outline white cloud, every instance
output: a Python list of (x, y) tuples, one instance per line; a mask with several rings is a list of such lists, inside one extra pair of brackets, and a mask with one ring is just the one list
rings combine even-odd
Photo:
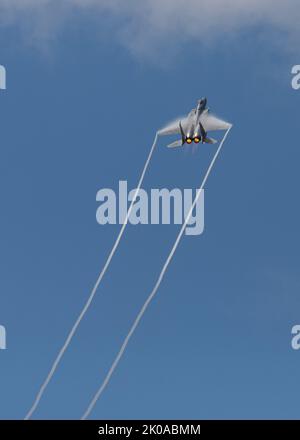
[(300, 35), (299, 27), (300, 11), (299, 0), (146, 0), (0, 0), (0, 24), (5, 25), (17, 24), (33, 39), (50, 39), (58, 35), (64, 24), (76, 14), (89, 13), (99, 17), (99, 26), (103, 25), (103, 19), (115, 21), (114, 37), (136, 54), (144, 54), (165, 51), (173, 51), (183, 42), (190, 41), (198, 41), (200, 45), (212, 42), (217, 43), (225, 38), (230, 38), (254, 26), (258, 26), (261, 32), (267, 34), (269, 30), (273, 28), (281, 31), (290, 42), (295, 42)]

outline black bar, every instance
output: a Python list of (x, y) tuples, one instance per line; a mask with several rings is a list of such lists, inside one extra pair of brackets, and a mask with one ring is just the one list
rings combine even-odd
[(289, 435), (292, 436), (295, 430), (300, 428), (300, 421), (292, 420), (218, 420), (138, 420), (120, 420), (104, 421), (100, 420), (82, 421), (41, 421), (43, 420), (31, 421), (0, 421), (0, 438), (3, 439), (15, 436), (18, 438), (40, 439), (45, 437), (54, 439), (59, 438), (64, 435), (68, 438), (72, 437), (82, 439), (105, 439), (114, 437), (135, 439), (138, 438), (152, 438), (193, 437), (212, 438), (216, 436), (221, 439), (228, 436), (232, 437), (236, 436), (241, 439), (247, 436), (254, 437), (260, 435), (273, 435), (280, 436), (285, 440)]

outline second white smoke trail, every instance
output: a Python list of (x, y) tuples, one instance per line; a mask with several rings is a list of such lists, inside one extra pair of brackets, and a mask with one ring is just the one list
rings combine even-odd
[(210, 164), (199, 189), (197, 191), (195, 198), (191, 207), (181, 228), (176, 240), (166, 261), (161, 271), (157, 281), (153, 289), (145, 302), (136, 318), (119, 351), (105, 378), (97, 392), (93, 398), (87, 409), (81, 418), (81, 420), (85, 420), (89, 415), (93, 409), (104, 390), (108, 384), (123, 355), (130, 340), (150, 303), (156, 294), (165, 274), (178, 246), (190, 218), (207, 180), (229, 132), (232, 127), (231, 125), (226, 132)]

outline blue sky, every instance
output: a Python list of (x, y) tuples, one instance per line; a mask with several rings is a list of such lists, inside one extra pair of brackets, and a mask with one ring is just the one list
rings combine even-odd
[[(99, 226), (96, 221), (96, 192), (103, 187), (116, 188), (119, 180), (124, 179), (134, 188), (157, 129), (171, 119), (190, 110), (200, 96), (207, 96), (212, 110), (235, 124), (206, 187), (205, 233), (197, 237), (184, 237), (156, 298), (146, 314), (110, 384), (92, 414), (92, 418), (299, 418), (298, 408), (300, 353), (291, 349), (291, 327), (300, 323), (299, 230), (300, 211), (298, 204), (299, 171), (298, 122), (300, 92), (291, 89), (291, 67), (300, 62), (296, 54), (294, 21), (278, 23), (275, 12), (263, 27), (261, 20), (247, 22), (243, 13), (241, 19), (244, 27), (237, 26), (238, 20), (215, 33), (212, 24), (215, 11), (205, 12), (208, 23), (203, 31), (185, 32), (176, 7), (166, 22), (180, 23), (179, 29), (166, 40), (164, 32), (155, 32), (155, 20), (151, 21), (154, 36), (133, 25), (124, 11), (90, 14), (90, 10), (61, 13), (59, 17), (40, 12), (10, 11), (1, 25), (0, 62), (7, 70), (7, 90), (0, 93), (1, 125), (0, 190), (1, 197), (0, 298), (0, 322), (7, 330), (7, 351), (0, 350), (0, 418), (23, 418), (59, 349), (86, 299), (119, 231), (119, 226)], [(92, 307), (67, 352), (36, 413), (35, 418), (80, 418), (104, 377), (137, 312), (153, 286), (178, 231), (178, 225), (128, 226), (128, 228)], [(201, 146), (195, 155), (166, 148), (162, 138), (145, 179), (144, 188), (197, 188), (214, 151), (215, 146)]]

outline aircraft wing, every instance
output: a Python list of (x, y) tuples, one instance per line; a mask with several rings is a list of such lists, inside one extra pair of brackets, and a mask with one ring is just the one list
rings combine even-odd
[(223, 130), (227, 130), (231, 125), (231, 124), (227, 122), (220, 119), (208, 112), (206, 112), (201, 115), (200, 120), (201, 124), (202, 124), (206, 132), (208, 131)]
[(186, 122), (186, 118), (185, 117), (176, 120), (168, 124), (164, 127), (158, 131), (158, 135), (162, 136), (166, 135), (181, 134), (181, 133), (179, 125), (180, 121), (183, 127), (184, 127)]

